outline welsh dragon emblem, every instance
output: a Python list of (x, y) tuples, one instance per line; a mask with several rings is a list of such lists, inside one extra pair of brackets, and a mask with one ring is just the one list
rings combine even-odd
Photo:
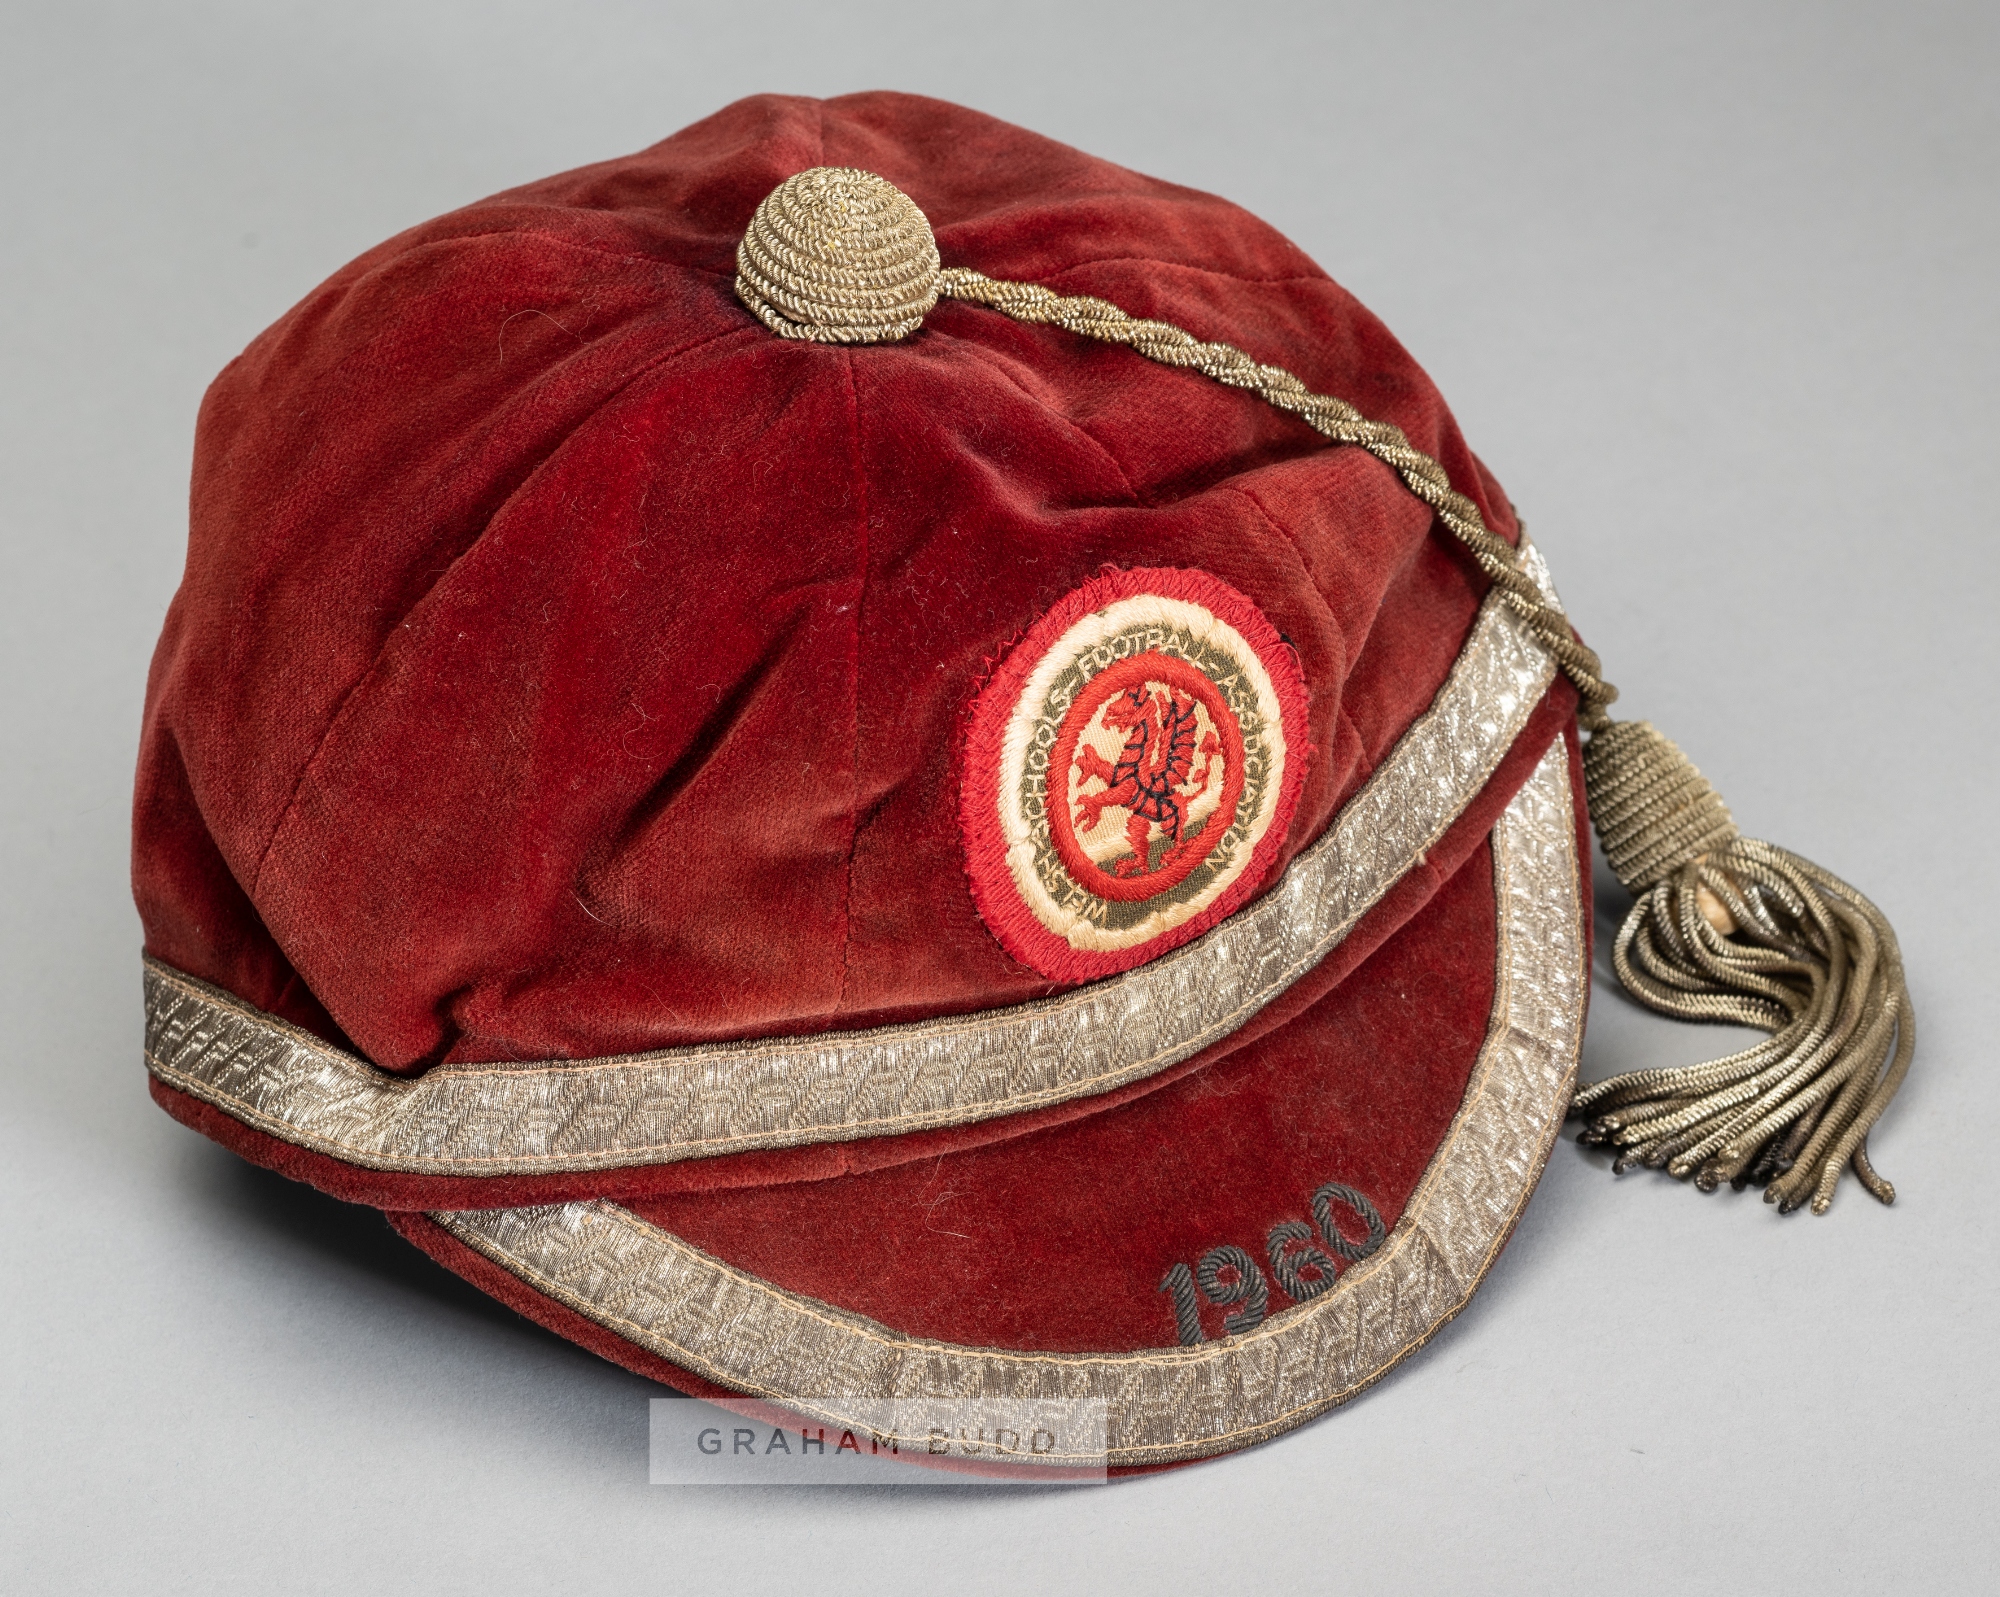
[(1104, 569), (1055, 604), (1010, 648), (980, 691), (967, 729), (961, 805), (966, 871), (980, 915), (1009, 954), (1049, 980), (1084, 982), (1128, 969), (1206, 932), (1247, 902), (1281, 857), (1304, 769), (1306, 699), (1298, 656), (1248, 598), (1206, 572), (1190, 569)]
[[(1100, 711), (1104, 727), (1125, 733), (1123, 746), (1114, 764), (1087, 743), (1079, 742), (1075, 770), (1079, 783), (1102, 782), (1101, 790), (1078, 795), (1073, 824), (1080, 835), (1097, 829), (1107, 808), (1123, 808), (1130, 812), (1125, 835), (1131, 854), (1115, 862), (1114, 874), (1122, 880), (1170, 868), (1198, 840), (1185, 837), (1188, 802), (1206, 792), (1222, 743), (1212, 726), (1204, 731), (1198, 702), (1188, 694), (1151, 683), (1138, 683), (1115, 694)], [(1153, 827), (1159, 826), (1169, 847), (1156, 864), (1152, 857)]]

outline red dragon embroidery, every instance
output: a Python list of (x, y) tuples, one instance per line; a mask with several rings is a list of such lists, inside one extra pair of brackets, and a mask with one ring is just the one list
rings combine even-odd
[[(1081, 780), (1106, 783), (1102, 791), (1078, 796), (1075, 825), (1080, 835), (1096, 828), (1106, 808), (1121, 807), (1131, 811), (1125, 834), (1132, 855), (1116, 862), (1114, 875), (1127, 878), (1167, 868), (1195, 839), (1184, 839), (1185, 802), (1204, 792), (1222, 744), (1213, 729), (1198, 739), (1197, 703), (1191, 696), (1141, 683), (1114, 695), (1102, 712), (1106, 727), (1126, 732), (1126, 740), (1115, 765), (1085, 743), (1078, 744), (1076, 767)], [(1161, 826), (1170, 845), (1157, 864), (1151, 860), (1152, 827)]]

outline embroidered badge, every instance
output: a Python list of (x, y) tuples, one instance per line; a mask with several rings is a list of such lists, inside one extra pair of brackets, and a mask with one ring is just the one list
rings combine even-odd
[(970, 729), (962, 814), (968, 869), (981, 916), (1010, 953), (1053, 980), (1085, 980), (1133, 967), (1201, 933), (1238, 907), (1263, 879), (1283, 842), (1305, 767), (1305, 689), (1295, 656), (1249, 599), (1208, 574), (1187, 569), (1110, 572), (1072, 593), (1039, 621), (1010, 653), (976, 702)]

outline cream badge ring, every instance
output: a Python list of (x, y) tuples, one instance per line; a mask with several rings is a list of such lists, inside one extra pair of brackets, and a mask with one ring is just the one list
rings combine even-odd
[(1308, 761), (1305, 686), (1295, 654), (1250, 599), (1206, 572), (1183, 569), (1109, 571), (1062, 599), (1015, 646), (977, 700), (968, 737), (963, 813), (967, 866), (982, 917), (1011, 954), (1052, 980), (1081, 980), (1128, 969), (1200, 934), (1242, 904), (1269, 872), (1281, 848)]

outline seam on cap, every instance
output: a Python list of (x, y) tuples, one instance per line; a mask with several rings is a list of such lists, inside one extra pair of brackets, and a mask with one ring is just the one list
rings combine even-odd
[(355, 695), (377, 673), (393, 640), (410, 618), (432, 598), (473, 551), (479, 547), (496, 522), (516, 500), (584, 430), (637, 383), (672, 366), (705, 347), (748, 332), (751, 328), (733, 327), (706, 336), (660, 356), (635, 370), (574, 423), (490, 514), (466, 544), (410, 604), (387, 625), (367, 663), (345, 689), (302, 765), (285, 803), (265, 839), (247, 889), (254, 908), (270, 858), (280, 834), (297, 809), (301, 795), (328, 742), (342, 722)]
[(932, 336), (946, 340), (969, 351), (976, 361), (1008, 384), (1033, 408), (1073, 431), (1097, 450), (1118, 475), (1134, 505), (1144, 509), (1158, 508), (1153, 499), (1139, 490), (1125, 466), (1102, 439), (1076, 419), (1068, 415), (1034, 392), (1012, 369), (1008, 358), (1000, 352), (977, 340), (939, 330), (932, 332)]
[[(1134, 264), (1169, 270), (1187, 271), (1253, 287), (1278, 287), (1305, 283), (1322, 284), (1339, 289), (1337, 281), (1323, 272), (1308, 272), (1268, 278), (1250, 277), (1218, 268), (1136, 254), (1093, 257), (1073, 262), (1052, 273), (1048, 277), (1061, 277), (1088, 267), (1113, 264)], [(1036, 280), (1046, 283), (1050, 278), (1044, 277)]]
[(861, 684), (862, 616), (869, 585), (868, 484), (861, 433), (861, 417), (853, 350), (843, 350), (849, 421), (849, 459), (855, 485), (851, 511), (854, 527), (855, 581), (850, 628), (852, 647), (850, 659), (850, 718), (849, 833), (843, 869), (841, 913), (842, 932), (833, 1014), (845, 1014), (853, 945), (854, 871), (859, 838), (862, 784), (861, 761)]

